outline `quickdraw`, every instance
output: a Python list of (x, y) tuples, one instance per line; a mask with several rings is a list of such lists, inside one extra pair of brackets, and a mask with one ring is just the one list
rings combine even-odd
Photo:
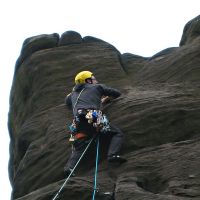
[(85, 116), (88, 121), (89, 124), (93, 124), (93, 126), (97, 128), (97, 131), (99, 131), (103, 133), (104, 133), (110, 130), (109, 120), (108, 119), (105, 114), (101, 113), (103, 112), (99, 110), (88, 110), (88, 111), (86, 115), (87, 116)]
[(75, 135), (77, 132), (76, 123), (75, 122), (75, 118), (72, 123), (69, 125), (69, 129), (70, 135), (69, 142), (74, 142), (76, 140)]

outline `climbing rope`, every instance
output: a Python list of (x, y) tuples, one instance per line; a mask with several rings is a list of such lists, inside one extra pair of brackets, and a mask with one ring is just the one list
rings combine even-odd
[(56, 194), (52, 200), (55, 200), (59, 195), (62, 190), (73, 173), (75, 169), (79, 163), (86, 152), (90, 145), (94, 139), (96, 137), (93, 137), (88, 144), (82, 154), (74, 167), (66, 179), (63, 184), (60, 188), (58, 192)]
[(95, 169), (94, 184), (93, 195), (92, 200), (95, 200), (95, 196), (97, 189), (97, 181), (98, 167), (99, 153), (99, 136), (98, 134), (97, 140), (96, 155), (96, 164)]

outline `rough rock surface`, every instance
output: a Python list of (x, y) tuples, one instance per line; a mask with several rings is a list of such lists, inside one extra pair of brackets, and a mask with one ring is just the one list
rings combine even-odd
[[(106, 149), (108, 144), (101, 141), (100, 147), (101, 151), (98, 178), (98, 189), (96, 199), (135, 200), (181, 200), (200, 199), (200, 110), (200, 15), (186, 24), (179, 47), (171, 47), (162, 51), (151, 57), (146, 58), (128, 53), (122, 54), (112, 45), (99, 39), (89, 36), (82, 38), (79, 33), (72, 31), (65, 32), (60, 38), (58, 34), (36, 36), (25, 40), (20, 56), (16, 63), (16, 68), (10, 98), (9, 129), (11, 141), (10, 146), (10, 162), (9, 166), (10, 178), (13, 187), (12, 200), (48, 200), (53, 198), (64, 181), (63, 168), (71, 152), (71, 146), (68, 141), (66, 124), (69, 124), (72, 118), (71, 112), (64, 105), (64, 97), (72, 90), (74, 74), (82, 70), (90, 70), (94, 72), (99, 81), (121, 90), (123, 95), (106, 106), (105, 110), (111, 122), (118, 125), (125, 134), (126, 140), (122, 153), (129, 161), (121, 166), (109, 165), (106, 160)], [(59, 196), (60, 200), (68, 199), (87, 200), (92, 198), (93, 186), (93, 179), (95, 164), (95, 145), (94, 143), (76, 170), (76, 177), (71, 178), (65, 186)]]

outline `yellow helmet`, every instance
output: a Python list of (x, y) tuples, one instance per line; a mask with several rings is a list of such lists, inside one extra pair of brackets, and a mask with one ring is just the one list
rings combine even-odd
[(84, 84), (86, 79), (91, 78), (93, 74), (92, 72), (88, 71), (81, 71), (83, 72), (79, 72), (75, 77), (75, 84)]

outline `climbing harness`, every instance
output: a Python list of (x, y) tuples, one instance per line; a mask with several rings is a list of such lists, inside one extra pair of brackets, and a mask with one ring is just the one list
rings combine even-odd
[(95, 169), (94, 184), (93, 195), (92, 200), (95, 200), (95, 195), (98, 190), (97, 185), (97, 180), (98, 168), (99, 154), (99, 135), (97, 136), (97, 140), (96, 155), (96, 164)]
[(79, 115), (84, 115), (88, 122), (88, 124), (90, 124), (94, 127), (95, 127), (97, 132), (104, 133), (102, 134), (109, 132), (111, 128), (110, 127), (109, 121), (105, 114), (101, 113), (103, 112), (99, 110), (87, 109), (79, 109), (78, 112), (78, 116), (75, 116), (75, 117), (72, 122), (68, 127), (70, 136), (69, 141), (73, 143), (75, 140), (87, 137), (87, 135), (83, 133), (79, 133), (77, 130), (77, 123), (79, 123), (80, 119), (79, 120)]
[(75, 169), (79, 163), (86, 152), (90, 145), (94, 139), (96, 137), (93, 137), (88, 144), (82, 154), (74, 167), (66, 179), (63, 184), (60, 188), (58, 192), (56, 194), (52, 200), (54, 200), (58, 197), (60, 193), (63, 189), (69, 179), (73, 173)]

